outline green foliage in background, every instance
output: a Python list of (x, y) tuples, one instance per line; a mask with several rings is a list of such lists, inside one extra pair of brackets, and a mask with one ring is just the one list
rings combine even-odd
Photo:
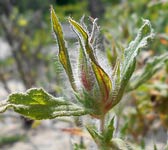
[[(74, 4), (72, 3), (71, 3), (67, 5), (57, 5), (54, 7), (59, 17), (60, 21), (65, 22), (66, 22), (67, 18), (70, 16), (74, 18), (75, 19), (79, 20), (83, 14), (84, 11), (86, 16), (87, 15), (89, 14), (89, 13), (87, 9), (87, 1), (81, 1), (79, 4), (79, 2)], [(82, 7), (82, 12), (81, 10)]]
[[(168, 75), (164, 67), (160, 67), (160, 71), (157, 71), (153, 77), (147, 82), (146, 83), (139, 86), (136, 90), (132, 92), (131, 98), (131, 102), (134, 107), (129, 109), (131, 110), (124, 115), (124, 117), (127, 123), (126, 134), (130, 134), (132, 137), (138, 141), (139, 138), (140, 139), (141, 135), (145, 136), (149, 131), (156, 130), (155, 123), (156, 122), (160, 123), (159, 124), (161, 128), (162, 126), (166, 131), (168, 128), (168, 111), (167, 113), (168, 107), (167, 109), (168, 103), (167, 104), (168, 94), (168, 85), (167, 87), (168, 79)], [(166, 63), (168, 60), (168, 56), (166, 56)], [(162, 66), (165, 66), (161, 62)], [(159, 65), (155, 65), (157, 69), (157, 67)], [(158, 59), (159, 61), (159, 56)], [(150, 73), (150, 68), (149, 71)], [(132, 109), (135, 108), (134, 110)]]
[[(146, 0), (138, 1), (139, 0), (129, 1), (130, 0), (114, 4), (111, 2), (107, 2), (107, 6), (106, 11), (105, 18), (102, 22), (103, 29), (105, 34), (105, 37), (113, 39), (119, 43), (123, 43), (126, 45), (132, 38), (136, 33), (138, 29), (137, 30), (137, 26), (141, 24), (140, 23), (139, 18), (145, 18), (150, 20), (152, 25), (155, 29), (156, 37), (154, 41), (150, 46), (150, 47), (154, 52), (159, 54), (166, 51), (167, 50), (168, 42), (168, 2), (166, 1), (150, 1)], [(111, 46), (115, 44), (110, 42)], [(112, 26), (113, 28), (110, 27)]]
[[(11, 7), (11, 12), (7, 15), (4, 11), (0, 18), (1, 22), (0, 26), (1, 26), (3, 30), (1, 30), (4, 41), (9, 45), (11, 54), (6, 58), (0, 60), (0, 72), (1, 76), (0, 80), (4, 85), (8, 93), (10, 93), (10, 88), (7, 83), (9, 79), (13, 80), (18, 80), (23, 83), (23, 87), (28, 88), (38, 84), (40, 85), (44, 82), (44, 78), (39, 77), (39, 73), (42, 77), (42, 74), (49, 74), (53, 69), (48, 70), (49, 66), (51, 68), (50, 61), (51, 57), (53, 58), (48, 52), (47, 54), (45, 49), (48, 49), (48, 45), (52, 43), (51, 42), (50, 34), (48, 34), (49, 26), (45, 24), (45, 23), (42, 19), (42, 14), (38, 11), (34, 12), (34, 13), (28, 10), (25, 14), (20, 13), (18, 7)], [(50, 78), (45, 77), (46, 80), (49, 82)], [(1, 49), (2, 53), (4, 53), (5, 49)], [(54, 63), (54, 59), (52, 63)]]

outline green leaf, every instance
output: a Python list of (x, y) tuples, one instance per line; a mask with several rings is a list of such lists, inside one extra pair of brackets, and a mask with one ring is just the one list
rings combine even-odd
[(136, 58), (140, 51), (140, 49), (141, 49), (147, 46), (149, 40), (153, 38), (154, 36), (153, 30), (149, 21), (150, 20), (143, 20), (144, 23), (141, 28), (140, 28), (136, 37), (135, 40), (130, 43), (128, 48), (125, 49), (124, 62), (123, 61), (122, 74), (122, 82), (127, 83), (135, 69)]
[(75, 93), (75, 95), (77, 99), (83, 106), (85, 108), (90, 111), (89, 112), (90, 115), (95, 117), (98, 118), (102, 116), (102, 103), (96, 98), (101, 96), (100, 95), (97, 91), (97, 89), (93, 91), (94, 94), (93, 95), (88, 92), (84, 90), (82, 92), (82, 97), (80, 93), (78, 94), (79, 93)]
[(111, 140), (113, 136), (114, 128), (115, 130), (114, 125), (114, 116), (109, 123), (103, 134), (104, 135), (104, 139), (105, 143), (109, 143)]
[(147, 20), (143, 20), (144, 23), (143, 24), (139, 30), (137, 35), (134, 41), (133, 41), (129, 44), (128, 48), (125, 49), (124, 53), (124, 57), (121, 63), (121, 85), (118, 93), (116, 97), (117, 98), (112, 101), (114, 101), (113, 106), (117, 104), (121, 99), (123, 95), (125, 88), (127, 85), (135, 69), (136, 63), (136, 58), (142, 48), (145, 48), (147, 45), (149, 40), (153, 39), (154, 35), (153, 30), (149, 21)]
[(52, 28), (56, 36), (59, 48), (59, 57), (60, 61), (64, 68), (67, 74), (72, 87), (75, 92), (76, 90), (76, 86), (74, 80), (75, 82), (74, 78), (71, 65), (69, 58), (69, 55), (67, 49), (65, 45), (65, 41), (64, 40), (62, 28), (52, 6), (51, 7), (51, 20)]
[(113, 103), (113, 102), (116, 98), (118, 95), (117, 95), (120, 89), (120, 86), (122, 86), (121, 83), (121, 78), (120, 63), (121, 63), (119, 59), (117, 59), (113, 72), (112, 76), (113, 86), (112, 94), (110, 95), (112, 95), (112, 99), (111, 103)]
[(95, 142), (99, 145), (100, 144), (101, 144), (103, 137), (100, 133), (99, 135), (99, 133), (96, 129), (95, 127), (91, 126), (87, 126), (87, 129), (90, 134)]
[(156, 56), (148, 60), (147, 64), (145, 66), (142, 70), (140, 74), (135, 76), (133, 76), (133, 78), (131, 80), (129, 90), (133, 90), (137, 88), (144, 83), (150, 79), (157, 71), (163, 67), (165, 62), (168, 61), (168, 53), (166, 53), (160, 56)]
[(56, 98), (46, 92), (42, 89), (29, 89), (25, 94), (23, 93), (19, 93), (11, 94), (8, 99), (1, 107), (0, 105), (1, 110), (0, 112), (4, 112), (7, 108), (11, 107), (15, 110), (14, 111), (29, 118), (38, 120), (45, 119), (51, 119), (56, 117), (67, 116), (79, 116), (87, 114), (87, 111), (80, 107), (68, 101), (64, 100), (61, 98)]
[(108, 133), (108, 136), (107, 142), (105, 139), (104, 134), (100, 134), (95, 128), (96, 127), (90, 126), (92, 127), (87, 127), (87, 129), (90, 134), (95, 142), (101, 150), (141, 150), (140, 148), (126, 141), (124, 141), (118, 138), (112, 138), (110, 134), (111, 133), (113, 132), (114, 128), (113, 129), (113, 125), (114, 117), (110, 122), (109, 126), (108, 124), (108, 129), (110, 133)]

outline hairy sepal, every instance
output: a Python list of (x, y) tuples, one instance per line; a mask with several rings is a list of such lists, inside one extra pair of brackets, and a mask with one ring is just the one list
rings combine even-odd
[(58, 19), (52, 6), (51, 7), (51, 22), (52, 28), (56, 37), (58, 43), (59, 49), (59, 59), (65, 70), (67, 75), (68, 75), (69, 80), (74, 91), (78, 90), (77, 89), (75, 83), (75, 81), (71, 65), (68, 52), (66, 46), (65, 47), (65, 42), (62, 29), (61, 24), (60, 24)]
[[(87, 54), (91, 61), (91, 65), (95, 76), (100, 90), (100, 92), (102, 95), (102, 104), (105, 104), (107, 101), (109, 97), (111, 89), (112, 89), (112, 85), (111, 80), (107, 73), (104, 70), (99, 64), (94, 54), (94, 52), (91, 43), (89, 41), (89, 36), (87, 32), (80, 24), (70, 18), (69, 17), (69, 21), (73, 28), (75, 32), (78, 36), (80, 41), (82, 39), (83, 39), (81, 43), (84, 45), (85, 46), (83, 46)], [(92, 38), (93, 40), (93, 37)]]

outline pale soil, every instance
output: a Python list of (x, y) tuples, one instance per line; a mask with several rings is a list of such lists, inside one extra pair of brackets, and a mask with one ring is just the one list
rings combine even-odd
[[(20, 117), (12, 112), (7, 112), (7, 114), (5, 114), (3, 119), (1, 119), (0, 124), (0, 130), (1, 130), (0, 134), (0, 138), (8, 136), (16, 135), (24, 135), (24, 137), (20, 140), (12, 144), (8, 144), (1, 147), (0, 146), (0, 150), (71, 150), (71, 145), (70, 134), (62, 132), (60, 128), (65, 128), (70, 127), (70, 124), (68, 123), (55, 120), (49, 120), (41, 121), (40, 125), (34, 128), (30, 129), (24, 129), (22, 126), (21, 122)], [(12, 113), (12, 116), (9, 115)]]

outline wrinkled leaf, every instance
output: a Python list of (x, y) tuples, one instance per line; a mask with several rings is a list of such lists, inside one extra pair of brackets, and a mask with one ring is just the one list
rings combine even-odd
[(52, 28), (56, 36), (59, 48), (59, 59), (65, 70), (69, 78), (69, 80), (74, 91), (75, 90), (76, 92), (76, 86), (74, 80), (75, 82), (74, 78), (71, 65), (69, 58), (69, 55), (67, 49), (65, 45), (65, 41), (64, 40), (62, 28), (52, 6), (51, 7), (51, 20)]
[(125, 52), (123, 65), (122, 70), (122, 82), (127, 83), (130, 78), (132, 74), (135, 69), (136, 58), (140, 51), (140, 49), (141, 49), (147, 46), (149, 40), (153, 38), (154, 34), (153, 35), (153, 30), (149, 21), (148, 20), (144, 20), (143, 19), (144, 23), (141, 28), (140, 28), (136, 37), (135, 40), (130, 43), (128, 48), (126, 48), (124, 52)]
[(114, 105), (115, 105), (120, 101), (122, 97), (126, 86), (135, 69), (136, 63), (136, 58), (139, 53), (141, 49), (147, 46), (149, 40), (151, 40), (154, 36), (153, 30), (149, 21), (147, 20), (143, 20), (144, 23), (143, 24), (139, 30), (137, 35), (134, 41), (133, 41), (129, 44), (128, 48), (125, 49), (124, 53), (124, 57), (122, 62), (121, 63), (121, 84), (120, 89), (113, 104)]
[(83, 115), (88, 113), (82, 108), (68, 101), (64, 100), (61, 98), (56, 98), (46, 92), (42, 89), (29, 89), (25, 94), (23, 93), (19, 93), (11, 94), (7, 100), (2, 107), (1, 111), (2, 113), (5, 109), (10, 107), (14, 109), (14, 111), (23, 115), (29, 118), (38, 120), (45, 119), (51, 119), (56, 117), (67, 116), (78, 116)]
[(128, 90), (132, 90), (137, 88), (151, 78), (157, 71), (163, 67), (165, 62), (168, 61), (168, 53), (164, 54), (160, 56), (155, 56), (154, 58), (150, 59), (149, 60), (143, 69), (140, 74), (132, 78), (131, 82), (130, 83), (130, 89)]
[[(125, 53), (123, 65), (122, 70), (122, 76), (123, 80), (129, 79), (133, 72), (135, 68), (134, 66), (136, 62), (136, 56), (139, 54), (140, 50), (141, 49), (147, 46), (149, 40), (153, 38), (154, 35), (153, 30), (149, 21), (150, 20), (143, 20), (144, 23), (141, 28), (140, 28), (136, 37), (135, 40), (130, 43), (128, 48), (125, 49)], [(123, 78), (125, 77), (126, 79)]]

